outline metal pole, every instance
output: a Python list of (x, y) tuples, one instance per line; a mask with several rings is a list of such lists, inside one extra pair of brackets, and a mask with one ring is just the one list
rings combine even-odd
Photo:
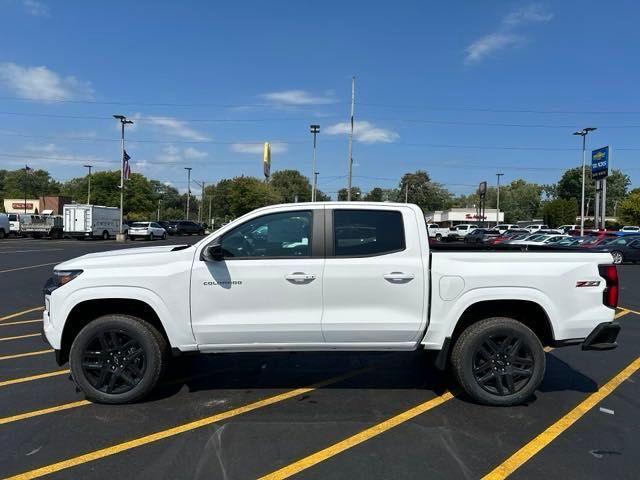
[(211, 227), (213, 225), (212, 216), (211, 218), (212, 200), (212, 196), (210, 196), (209, 199), (209, 207), (208, 214), (209, 222), (211, 223)]
[(586, 133), (583, 132), (582, 137), (582, 178), (581, 201), (581, 211), (580, 234), (582, 236), (584, 236), (585, 208), (584, 210), (585, 194), (585, 183), (586, 161)]
[(503, 173), (498, 173), (496, 174), (497, 178), (497, 196), (496, 211), (497, 209), (496, 216), (496, 227), (497, 227), (499, 223), (500, 203), (500, 177), (504, 175)]
[(28, 171), (28, 167), (26, 164), (24, 169), (25, 173), (24, 184), (24, 213), (26, 216), (27, 210), (27, 187)]
[(409, 186), (408, 181), (405, 185), (405, 203), (408, 203), (408, 188)]
[(202, 218), (204, 211), (205, 191), (205, 183), (206, 182), (202, 181), (202, 189), (201, 200), (201, 204), (199, 208), (199, 222), (202, 222)]
[(317, 180), (319, 173), (320, 172), (314, 171), (314, 185), (313, 196), (312, 201), (315, 202), (316, 200), (316, 196)]
[(312, 190), (311, 201), (314, 202), (316, 201), (316, 191), (317, 187), (316, 178), (316, 148), (317, 142), (316, 137), (320, 130), (320, 126), (315, 124), (310, 126), (310, 130), (313, 135), (313, 149), (312, 172)]
[(596, 180), (595, 185), (595, 195), (594, 218), (594, 229), (598, 230), (600, 227), (600, 207), (601, 197), (600, 193), (601, 184), (600, 180)]
[(602, 207), (601, 211), (602, 219), (602, 229), (605, 230), (606, 228), (606, 200), (607, 182), (607, 178), (605, 177), (601, 182), (602, 187), (602, 191), (601, 195), (602, 199)]
[(125, 123), (121, 118), (121, 150), (120, 187), (120, 207), (119, 230), (120, 234), (123, 234), (123, 210), (124, 194), (123, 196), (124, 188), (124, 154), (125, 152), (124, 141)]
[(347, 201), (351, 201), (352, 178), (353, 158), (353, 144), (354, 122), (354, 115), (355, 93), (355, 75), (352, 79), (351, 111), (350, 122), (349, 149), (349, 169), (348, 180)]
[(91, 173), (92, 165), (84, 165), (87, 169), (88, 167), (88, 187), (87, 200), (87, 204), (90, 204), (91, 186)]
[(192, 168), (193, 167), (184, 167), (185, 171), (186, 169), (188, 173), (188, 188), (187, 193), (186, 212), (186, 220), (189, 220), (190, 197), (190, 175)]

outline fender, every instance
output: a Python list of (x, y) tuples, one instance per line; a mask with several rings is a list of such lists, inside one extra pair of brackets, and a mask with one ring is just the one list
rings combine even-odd
[(504, 300), (527, 301), (538, 304), (546, 313), (551, 325), (552, 332), (557, 332), (557, 313), (552, 301), (545, 293), (537, 289), (528, 287), (482, 287), (469, 290), (451, 301), (442, 301), (433, 296), (433, 302), (431, 310), (431, 320), (427, 331), (421, 343), (428, 349), (441, 350), (446, 337), (451, 337), (459, 319), (466, 310), (473, 305), (485, 301), (495, 301)]
[[(134, 286), (90, 286), (75, 290), (69, 294), (55, 299), (52, 303), (51, 321), (55, 327), (50, 332), (55, 332), (56, 338), (48, 337), (54, 349), (59, 349), (64, 325), (74, 307), (85, 301), (93, 301), (103, 299), (129, 299), (144, 302), (154, 310), (164, 328), (172, 347), (177, 347), (182, 351), (197, 350), (195, 339), (190, 324), (189, 302), (185, 302), (183, 311), (176, 311), (175, 306), (173, 313), (160, 296), (155, 292), (147, 288)], [(184, 323), (180, 322), (181, 317)]]

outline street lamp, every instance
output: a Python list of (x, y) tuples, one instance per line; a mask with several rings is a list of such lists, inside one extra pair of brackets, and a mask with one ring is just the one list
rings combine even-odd
[(184, 167), (185, 170), (187, 170), (188, 178), (187, 203), (186, 201), (186, 220), (189, 220), (189, 216), (190, 196), (190, 180), (192, 167)]
[(584, 210), (585, 196), (585, 186), (586, 164), (586, 136), (591, 132), (596, 130), (598, 128), (592, 127), (588, 127), (578, 131), (574, 132), (573, 135), (582, 136), (582, 179), (581, 202), (581, 216), (580, 233), (582, 237), (584, 234), (585, 208)]
[(496, 173), (497, 179), (497, 195), (496, 216), (496, 227), (497, 227), (499, 223), (500, 203), (500, 177), (505, 175), (502, 173)]
[(316, 163), (316, 137), (320, 130), (320, 125), (312, 124), (310, 127), (310, 131), (313, 135), (313, 152), (312, 169), (312, 173), (313, 179), (311, 201), (315, 203), (316, 195), (317, 180)]
[(84, 165), (85, 168), (88, 168), (88, 187), (87, 200), (87, 204), (90, 204), (91, 184), (91, 173), (92, 165)]
[(120, 210), (119, 231), (121, 235), (123, 232), (123, 210), (124, 194), (123, 196), (124, 188), (124, 168), (125, 150), (124, 143), (125, 125), (129, 124), (133, 124), (133, 121), (129, 120), (123, 115), (113, 115), (114, 118), (120, 121), (121, 125), (121, 164), (120, 193)]

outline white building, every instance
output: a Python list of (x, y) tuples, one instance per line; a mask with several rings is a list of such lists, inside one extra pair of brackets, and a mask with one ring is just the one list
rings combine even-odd
[[(425, 213), (425, 218), (428, 223), (437, 223), (446, 226), (454, 226), (452, 225), (471, 223), (477, 224), (485, 222), (489, 225), (496, 225), (496, 216), (497, 210), (494, 208), (486, 208), (484, 212), (484, 217), (480, 216), (475, 208), (452, 208), (448, 210), (428, 212)], [(498, 215), (498, 223), (504, 223), (504, 212), (500, 211)]]

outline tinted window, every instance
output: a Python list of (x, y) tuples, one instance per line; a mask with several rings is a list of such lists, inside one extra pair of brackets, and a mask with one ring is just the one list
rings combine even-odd
[(310, 211), (288, 212), (265, 215), (249, 221), (225, 234), (222, 240), (222, 247), (225, 258), (270, 257), (309, 257), (311, 253), (311, 221), (312, 215)]
[(405, 249), (405, 240), (402, 216), (401, 212), (368, 210), (341, 210), (334, 210), (334, 255), (339, 256), (357, 256), (380, 255)]

